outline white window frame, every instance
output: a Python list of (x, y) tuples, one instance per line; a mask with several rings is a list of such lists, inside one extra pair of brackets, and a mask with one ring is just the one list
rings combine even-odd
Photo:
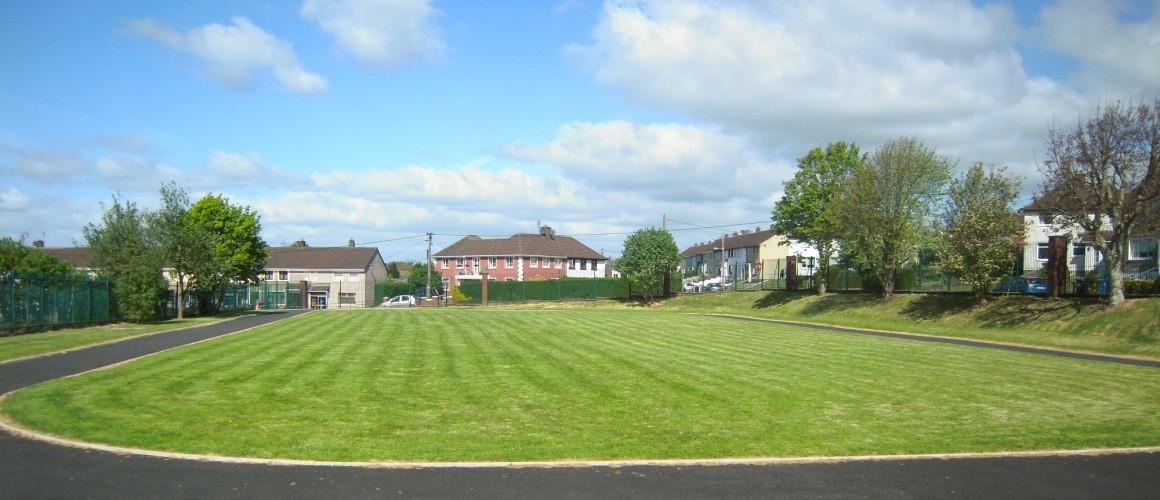
[[(1128, 260), (1155, 260), (1158, 249), (1157, 240), (1152, 238), (1130, 238), (1129, 245)], [(1151, 251), (1146, 254), (1141, 254), (1141, 247)]]
[(1050, 254), (1050, 248), (1049, 243), (1043, 242), (1037, 244), (1036, 255), (1036, 260), (1041, 261), (1047, 261)]
[(537, 257), (529, 257), (529, 264), (531, 268), (538, 268), (539, 266), (539, 260), (541, 260)]
[(505, 268), (507, 269), (511, 269), (515, 267), (514, 258), (515, 257), (507, 256), (509, 257), (505, 257)]

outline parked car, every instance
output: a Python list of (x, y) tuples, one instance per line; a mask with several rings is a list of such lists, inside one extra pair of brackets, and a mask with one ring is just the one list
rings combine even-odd
[(417, 305), (417, 299), (411, 295), (399, 295), (383, 301), (380, 307), (411, 307)]
[(723, 290), (722, 283), (710, 283), (706, 285), (705, 290), (709, 292), (719, 292)]
[(1008, 277), (992, 290), (996, 293), (1015, 293), (1038, 294), (1047, 294), (1048, 290), (1048, 286), (1045, 280), (1041, 278), (1023, 277)]

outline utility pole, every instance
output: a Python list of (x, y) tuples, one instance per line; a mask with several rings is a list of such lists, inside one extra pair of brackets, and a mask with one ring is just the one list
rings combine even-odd
[(427, 244), (426, 261), (425, 265), (427, 273), (426, 284), (426, 291), (425, 300), (430, 300), (431, 296), (431, 285), (432, 255), (431, 251), (432, 247), (432, 239), (433, 233), (426, 233), (427, 239)]

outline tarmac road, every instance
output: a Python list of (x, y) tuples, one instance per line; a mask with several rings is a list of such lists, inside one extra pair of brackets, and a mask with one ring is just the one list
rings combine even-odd
[[(1160, 498), (1160, 452), (1024, 456), (919, 457), (755, 464), (679, 465), (635, 464), (576, 464), (554, 467), (518, 466), (382, 467), (319, 465), (280, 465), (180, 459), (110, 452), (56, 444), (0, 432), (0, 498), (384, 498), (773, 498)], [(236, 319), (212, 325), (161, 334), (70, 352), (0, 365), (0, 394), (37, 383), (286, 318), (299, 312), (284, 312)]]

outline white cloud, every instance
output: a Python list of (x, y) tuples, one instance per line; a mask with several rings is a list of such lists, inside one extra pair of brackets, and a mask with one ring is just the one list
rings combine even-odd
[(781, 185), (775, 180), (793, 174), (790, 170), (764, 160), (743, 138), (724, 134), (707, 128), (678, 124), (638, 125), (622, 121), (599, 123), (573, 123), (561, 127), (555, 140), (547, 145), (512, 144), (502, 151), (509, 157), (523, 161), (546, 164), (560, 168), (569, 177), (600, 190), (643, 193), (657, 200), (695, 202), (760, 197)]
[(1074, 57), (1083, 63), (1081, 78), (1097, 92), (1107, 96), (1128, 94), (1132, 98), (1142, 97), (1150, 98), (1160, 87), (1160, 5), (1153, 4), (1150, 17), (1138, 20), (1124, 20), (1120, 14), (1140, 14), (1121, 3), (1096, 0), (1064, 0), (1043, 9), (1042, 26), (1038, 33), (1040, 39), (1049, 48)]
[(32, 152), (7, 145), (4, 149), (11, 161), (10, 171), (13, 175), (34, 180), (41, 183), (51, 185), (57, 185), (69, 183), (86, 172), (87, 166), (85, 158), (75, 152), (51, 148), (41, 149)]
[(300, 12), (302, 17), (315, 22), (335, 39), (335, 49), (351, 54), (363, 64), (392, 69), (402, 63), (418, 60), (438, 58), (445, 50), (442, 36), (433, 23), (439, 12), (430, 6), (428, 0), (305, 0)]
[(117, 190), (157, 191), (165, 182), (174, 181), (182, 185), (185, 176), (183, 172), (174, 167), (136, 156), (126, 155), (111, 155), (101, 157), (94, 162), (93, 169), (96, 178), (105, 184)]
[(288, 174), (279, 166), (267, 164), (257, 153), (251, 152), (244, 154), (215, 150), (211, 154), (205, 170), (207, 183), (207, 188), (211, 189), (215, 186), (226, 185), (234, 187), (277, 184), (292, 185), (302, 181), (294, 175)]
[(0, 212), (10, 212), (20, 210), (27, 208), (27, 203), (31, 198), (15, 187), (10, 187), (0, 192)]
[(535, 176), (515, 169), (487, 170), (475, 167), (443, 168), (410, 166), (396, 169), (372, 169), (364, 171), (338, 170), (311, 175), (315, 189), (337, 191), (372, 200), (413, 203), (428, 207), (442, 206), (465, 212), (471, 211), (508, 210), (514, 212), (557, 209), (561, 207), (583, 207), (584, 200), (578, 195), (583, 187), (567, 180)]
[(256, 26), (247, 18), (238, 16), (232, 19), (233, 24), (229, 26), (213, 23), (194, 28), (183, 34), (156, 20), (148, 19), (130, 21), (127, 26), (130, 32), (157, 40), (176, 50), (190, 53), (201, 59), (206, 65), (206, 76), (210, 79), (238, 90), (248, 90), (254, 87), (253, 73), (265, 69), (270, 69), (284, 89), (294, 92), (311, 93), (325, 92), (328, 88), (327, 81), (321, 76), (302, 69), (291, 43), (277, 38)]
[(771, 153), (796, 158), (813, 147), (839, 140), (854, 141), (868, 150), (890, 138), (916, 134), (927, 143), (964, 154), (964, 162), (978, 160), (1032, 165), (1034, 151), (1056, 112), (1073, 113), (1081, 103), (1076, 94), (1050, 81), (1029, 79), (1023, 70), (1021, 57), (1011, 44), (1021, 35), (1010, 9), (1000, 6), (976, 7), (966, 0), (913, 3), (884, 0), (853, 0), (823, 3), (776, 1), (755, 3), (685, 0), (663, 1), (609, 1), (588, 45), (567, 47), (569, 55), (591, 68), (597, 80), (615, 88), (633, 102), (651, 107), (678, 111), (756, 141)]

